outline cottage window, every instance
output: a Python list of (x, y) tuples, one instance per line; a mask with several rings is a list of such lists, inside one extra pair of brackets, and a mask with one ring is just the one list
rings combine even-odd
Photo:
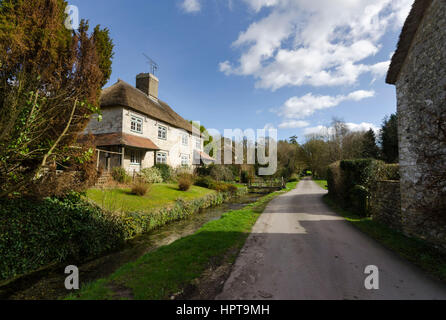
[(141, 153), (138, 151), (131, 151), (130, 156), (130, 162), (131, 164), (140, 165), (141, 163)]
[(143, 124), (143, 119), (139, 117), (133, 116), (131, 116), (131, 131), (138, 133), (142, 133), (144, 131), (142, 130)]
[(157, 152), (156, 159), (156, 163), (159, 164), (167, 164), (167, 153), (161, 152)]
[(187, 155), (182, 155), (181, 158), (181, 165), (184, 166), (188, 166), (189, 164), (189, 156)]
[(163, 126), (158, 126), (158, 138), (161, 139), (166, 140), (167, 138), (167, 127)]
[(196, 144), (196, 148), (197, 150), (201, 150), (201, 140), (200, 138), (196, 138), (195, 142)]
[(182, 144), (186, 146), (188, 145), (188, 135), (182, 135)]

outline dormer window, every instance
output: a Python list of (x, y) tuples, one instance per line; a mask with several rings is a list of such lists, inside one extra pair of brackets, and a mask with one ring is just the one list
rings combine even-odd
[(158, 128), (158, 138), (160, 139), (167, 140), (167, 127), (159, 125)]
[(131, 116), (131, 131), (134, 132), (142, 134), (143, 132), (143, 119), (139, 117), (135, 116)]

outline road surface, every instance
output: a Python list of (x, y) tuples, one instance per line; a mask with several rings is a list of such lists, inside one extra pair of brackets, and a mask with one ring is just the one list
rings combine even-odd
[[(295, 190), (274, 199), (259, 218), (246, 242), (218, 299), (352, 299), (446, 299), (446, 285), (430, 278), (419, 269), (382, 246), (330, 210), (322, 201), (322, 196), (327, 192), (310, 180), (302, 180)], [(379, 271), (379, 290), (366, 290), (364, 283), (367, 276), (364, 272), (367, 265), (375, 265)]]

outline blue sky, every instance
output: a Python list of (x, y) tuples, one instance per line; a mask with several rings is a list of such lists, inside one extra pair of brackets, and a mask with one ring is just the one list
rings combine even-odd
[(150, 71), (143, 52), (161, 65), (157, 75), (160, 80), (159, 96), (186, 119), (199, 121), (207, 127), (220, 130), (274, 127), (279, 129), (278, 136), (283, 139), (296, 134), (302, 142), (305, 135), (328, 127), (333, 116), (341, 118), (354, 130), (379, 127), (384, 116), (396, 112), (395, 88), (384, 83), (385, 74), (391, 55), (395, 48), (402, 25), (413, 0), (311, 0), (131, 0), (73, 0), (68, 3), (77, 6), (81, 18), (89, 19), (92, 26), (99, 24), (110, 29), (115, 46), (112, 76), (107, 87), (120, 79), (134, 85), (137, 73)]

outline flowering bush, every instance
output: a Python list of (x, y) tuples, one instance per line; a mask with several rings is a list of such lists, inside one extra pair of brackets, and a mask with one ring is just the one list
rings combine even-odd
[(163, 182), (163, 178), (161, 173), (159, 169), (155, 167), (151, 167), (153, 168), (146, 168), (142, 170), (141, 171), (141, 176), (144, 181), (144, 182), (152, 184), (155, 183), (161, 183)]

